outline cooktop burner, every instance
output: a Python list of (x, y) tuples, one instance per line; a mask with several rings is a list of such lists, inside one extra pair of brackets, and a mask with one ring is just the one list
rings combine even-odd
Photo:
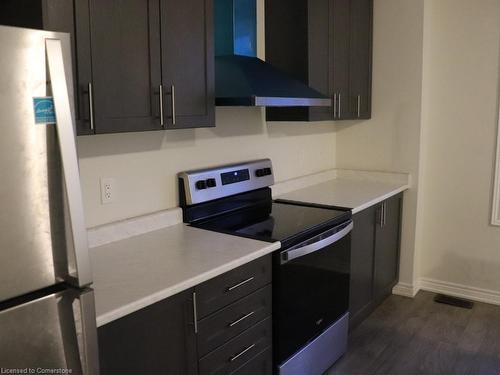
[(221, 215), (192, 225), (201, 228), (270, 242), (281, 241), (283, 246), (304, 236), (318, 232), (349, 219), (351, 215), (350, 211), (344, 211), (337, 209), (323, 208), (275, 201), (239, 210), (233, 213)]

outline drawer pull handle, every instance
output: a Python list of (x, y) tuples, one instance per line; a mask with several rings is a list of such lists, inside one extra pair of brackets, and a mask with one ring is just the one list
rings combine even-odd
[(237, 354), (236, 354), (231, 357), (230, 357), (229, 361), (232, 362), (236, 360), (243, 355), (252, 349), (257, 345), (255, 344), (253, 344), (243, 350)]
[(246, 279), (235, 285), (228, 288), (227, 291), (231, 291), (240, 287), (244, 285), (253, 280), (254, 280), (254, 277), (249, 277), (251, 278)]
[(198, 332), (198, 324), (197, 309), (197, 305), (196, 292), (193, 292), (192, 296), (193, 302), (193, 312), (194, 330), (195, 334), (199, 333)]
[(229, 327), (232, 327), (243, 321), (251, 316), (256, 312), (254, 311), (253, 311), (249, 313), (236, 320), (229, 324)]

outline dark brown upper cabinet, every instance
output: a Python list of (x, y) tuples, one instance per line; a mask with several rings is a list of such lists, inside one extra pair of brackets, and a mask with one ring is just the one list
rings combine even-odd
[(372, 50), (373, 44), (372, 40), (373, 26), (373, 0), (350, 0), (351, 5), (350, 20), (350, 55), (349, 64), (350, 68), (349, 81), (350, 92), (349, 115), (349, 119), (371, 119), (372, 72)]
[[(8, 0), (0, 8), (5, 15), (11, 14), (17, 17), (0, 17), (0, 21), (9, 18), (14, 25), (71, 33), (75, 92), (75, 110), (78, 135), (215, 126), (213, 23), (213, 0), (185, 0), (181, 2), (170, 0)], [(24, 12), (21, 7), (27, 7), (30, 11)]]
[(266, 61), (286, 72), (332, 99), (333, 103), (332, 107), (321, 108), (317, 107), (267, 108), (267, 121), (306, 121), (339, 120), (370, 118), (371, 112), (372, 25), (373, 0), (295, 0), (291, 2), (286, 0), (266, 0)]
[[(78, 73), (80, 96), (88, 100), (89, 132), (106, 133), (215, 126), (214, 105), (214, 88), (212, 26), (212, 0), (188, 0), (181, 2), (170, 0), (76, 0), (86, 3), (76, 8), (77, 32), (77, 48), (89, 52), (80, 54), (83, 61)], [(90, 56), (90, 61), (85, 60)]]
[(160, 34), (160, 23), (158, 14), (159, 0), (89, 0), (83, 1), (77, 0), (76, 14), (77, 26), (77, 48), (79, 52), (78, 89), (83, 100), (87, 100), (88, 116), (92, 120), (87, 123), (91, 132), (104, 133), (161, 129), (159, 89), (161, 83)]
[(203, 127), (215, 126), (214, 67), (213, 34), (213, 0), (184, 0), (180, 2), (176, 0), (160, 0), (161, 18), (161, 50), (163, 91), (165, 96), (164, 105), (165, 127), (169, 129)]

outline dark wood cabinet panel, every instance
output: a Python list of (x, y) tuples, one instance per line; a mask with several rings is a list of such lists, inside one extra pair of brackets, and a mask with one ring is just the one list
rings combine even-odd
[(233, 337), (241, 333), (258, 322), (271, 315), (272, 297), (271, 286), (269, 285), (230, 305), (203, 319), (198, 322), (198, 353), (200, 357), (204, 356)]
[(376, 233), (374, 265), (374, 284), (373, 288), (374, 298), (377, 300), (383, 299), (392, 293), (392, 289), (396, 284), (398, 280), (399, 264), (400, 236), (401, 208), (401, 197), (397, 196), (384, 202), (382, 206), (378, 210), (380, 216), (382, 216), (382, 225), (377, 225), (376, 229)]
[(272, 273), (271, 256), (267, 255), (258, 259), (227, 272), (221, 275), (196, 286), (198, 318), (202, 318), (232, 303), (266, 285), (271, 283)]
[[(332, 5), (330, 0), (317, 0), (308, 2), (308, 22), (309, 26), (308, 39), (308, 67), (308, 82), (310, 86), (328, 97), (332, 95), (332, 80), (333, 71), (330, 65), (330, 57), (332, 53), (332, 47), (330, 41), (331, 24), (330, 17)], [(314, 121), (329, 120), (332, 115), (332, 107), (309, 107), (309, 120)]]
[(272, 343), (272, 322), (270, 316), (242, 333), (199, 360), (199, 375), (226, 374), (230, 374), (235, 372), (258, 354), (270, 347)]
[(370, 118), (371, 112), (372, 15), (373, 0), (295, 0), (291, 2), (283, 0), (266, 0), (266, 61), (327, 96), (332, 98), (333, 106), (329, 108), (315, 107), (266, 108), (267, 121), (304, 121), (339, 120)]
[(164, 89), (165, 119), (166, 128), (170, 129), (215, 126), (214, 71), (213, 28), (213, 0), (184, 0), (180, 2), (173, 0), (160, 0), (161, 18), (161, 42), (162, 80)]
[(392, 294), (392, 289), (398, 281), (399, 274), (401, 214), (403, 195), (399, 194), (385, 201), (353, 215), (354, 227), (352, 234), (351, 259), (350, 313), (350, 327), (352, 328), (361, 322), (387, 297)]
[[(266, 61), (272, 65), (287, 73), (292, 77), (305, 83), (328, 97), (331, 95), (330, 49), (330, 0), (296, 0), (291, 2), (287, 0), (266, 0), (265, 5), (266, 39)], [(266, 111), (267, 121), (313, 121), (328, 120), (332, 118), (332, 107), (268, 107)]]
[(349, 113), (351, 118), (358, 118), (365, 119), (371, 117), (371, 100), (372, 78), (372, 31), (373, 27), (372, 22), (373, 4), (373, 0), (351, 0), (350, 35), (350, 58), (349, 63), (350, 67), (349, 82), (350, 92)]
[[(111, 133), (116, 132), (160, 129), (158, 89), (161, 83), (161, 63), (159, 53), (159, 44), (160, 26), (158, 14), (159, 0), (111, 0), (107, 1), (89, 0), (90, 47), (91, 53), (92, 90), (95, 133)], [(82, 90), (89, 83), (80, 81)], [(85, 20), (83, 15), (80, 19)]]
[(101, 369), (101, 373), (107, 375), (147, 374), (164, 375), (181, 374), (192, 375), (197, 374), (196, 340), (193, 325), (192, 291), (186, 291), (100, 327), (98, 331)]
[(230, 375), (269, 375), (273, 374), (272, 349), (268, 348), (247, 362)]
[(330, 0), (331, 35), (331, 48), (332, 54), (330, 62), (330, 69), (332, 73), (332, 98), (335, 102), (332, 109), (333, 117), (336, 120), (348, 119), (352, 116), (349, 110), (350, 82), (351, 67), (350, 54), (350, 8), (351, 0)]
[(7, 0), (0, 4), (0, 24), (67, 32), (71, 34), (72, 42), (76, 122), (78, 135), (215, 126), (213, 23), (213, 0), (188, 0), (180, 2), (172, 0), (111, 0), (107, 1), (91, 0)]
[(372, 301), (373, 295), (373, 285), (375, 233), (375, 229), (376, 207), (370, 207), (354, 215), (353, 216), (354, 227), (352, 232), (351, 249), (351, 270), (350, 293), (350, 304), (349, 308), (351, 321), (356, 322), (362, 320), (369, 312), (369, 307)]

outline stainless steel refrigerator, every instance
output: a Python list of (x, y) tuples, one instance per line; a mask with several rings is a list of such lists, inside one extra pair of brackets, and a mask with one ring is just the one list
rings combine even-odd
[(0, 26), (0, 315), (0, 373), (45, 373), (98, 374), (98, 360), (97, 335), (93, 291), (89, 287), (92, 283), (75, 140), (73, 87), (70, 40), (67, 34)]

